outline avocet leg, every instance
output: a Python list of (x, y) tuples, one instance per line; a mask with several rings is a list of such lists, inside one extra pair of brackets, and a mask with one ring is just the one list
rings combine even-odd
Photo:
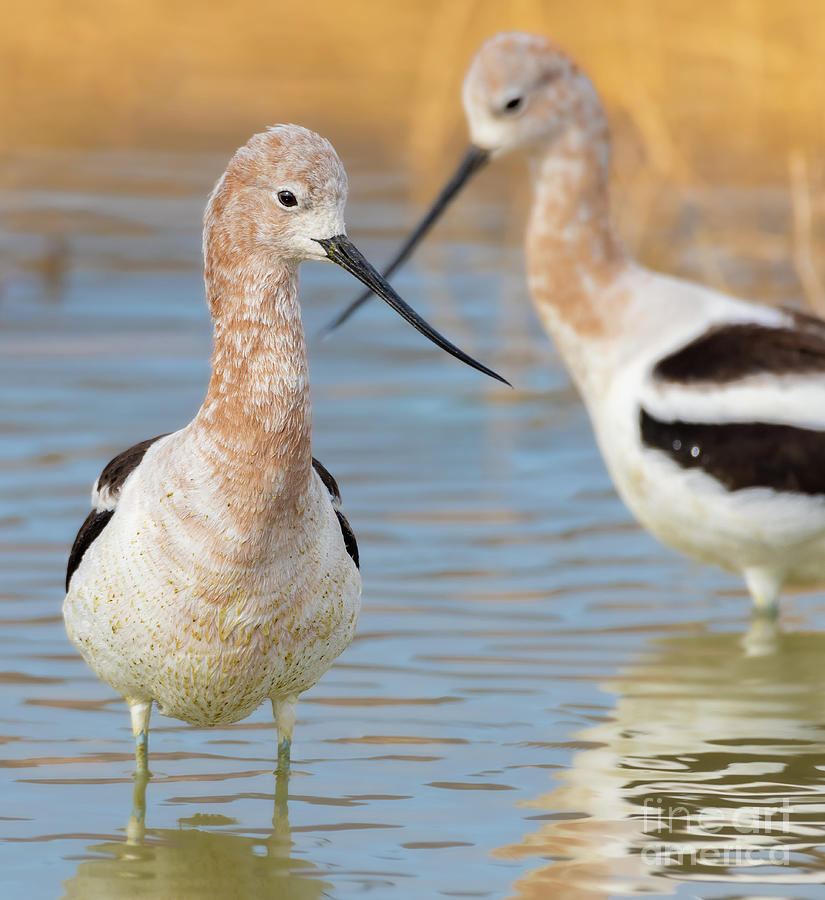
[(148, 748), (149, 722), (152, 706), (152, 701), (136, 701), (127, 699), (130, 709), (132, 727), (135, 743), (136, 765), (138, 774), (149, 775), (148, 766)]

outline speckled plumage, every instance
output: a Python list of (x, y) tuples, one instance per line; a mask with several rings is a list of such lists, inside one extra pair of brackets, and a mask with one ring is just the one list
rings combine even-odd
[(353, 275), (432, 342), (462, 362), (498, 380), (505, 380), (446, 339), (405, 303), (346, 236), (343, 216), (347, 176), (330, 143), (299, 126), (278, 126), (254, 137), (236, 152), (208, 200), (204, 229), (205, 284), (214, 330), (212, 373), (206, 397), (195, 418), (182, 430), (133, 447), (106, 466), (92, 493), (93, 512), (82, 526), (70, 553), (64, 614), (67, 631), (91, 667), (129, 701), (139, 771), (146, 770), (149, 715), (154, 701), (167, 714), (201, 726), (232, 722), (249, 714), (267, 697), (271, 700), (279, 734), (278, 771), (287, 769), (297, 695), (313, 685), (352, 640), (361, 600), (356, 539), (342, 511), (336, 480), (311, 456), (311, 414), (305, 340), (297, 294), (298, 266), (303, 260), (332, 261)]
[[(202, 408), (185, 428), (156, 440), (116, 489), (93, 491), (93, 506), (114, 509), (114, 515), (83, 553), (69, 584), (63, 610), (68, 634), (95, 672), (130, 702), (137, 734), (148, 725), (148, 710), (154, 700), (163, 713), (200, 726), (237, 722), (271, 698), (285, 738), (291, 731), (295, 698), (318, 680), (354, 637), (360, 603), (360, 575), (347, 547), (331, 494), (312, 462), (311, 415), (305, 344), (297, 293), (297, 266), (303, 259), (327, 259), (315, 238), (342, 234), (347, 177), (330, 143), (298, 126), (281, 126), (254, 137), (236, 153), (210, 198), (205, 217), (204, 244), (206, 294), (214, 322), (212, 376)], [(277, 193), (286, 188), (301, 198), (300, 215), (279, 205)]]

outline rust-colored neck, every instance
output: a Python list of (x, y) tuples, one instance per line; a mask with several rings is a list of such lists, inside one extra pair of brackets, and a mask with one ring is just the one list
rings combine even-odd
[(225, 249), (221, 254), (207, 252), (206, 291), (214, 322), (214, 347), (211, 378), (206, 398), (190, 429), (215, 482), (224, 481), (239, 511), (268, 518), (299, 504), (311, 479), (311, 411), (305, 340), (297, 296), (297, 264), (273, 263), (264, 257)]
[(531, 160), (531, 172), (534, 184), (534, 199), (528, 228), (526, 246), (529, 282), (534, 301), (546, 327), (560, 344), (563, 354), (565, 334), (585, 339), (605, 335), (616, 314), (612, 288), (621, 272), (628, 265), (628, 258), (613, 232), (609, 212), (608, 172), (609, 164), (609, 137), (606, 120), (592, 113), (589, 119), (574, 127), (551, 145), (536, 153)]

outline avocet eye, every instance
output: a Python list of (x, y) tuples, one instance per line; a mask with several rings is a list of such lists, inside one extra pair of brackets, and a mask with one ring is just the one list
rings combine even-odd
[(524, 100), (522, 96), (517, 96), (508, 100), (504, 105), (503, 110), (507, 113), (514, 113), (522, 108)]
[(277, 198), (280, 205), (286, 208), (292, 208), (298, 205), (297, 199), (293, 193), (286, 190), (278, 191)]

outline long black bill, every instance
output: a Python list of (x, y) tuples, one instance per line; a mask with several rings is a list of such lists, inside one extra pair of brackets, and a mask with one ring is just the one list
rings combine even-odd
[(475, 369), (499, 381), (509, 385), (508, 381), (490, 369), (469, 356), (435, 330), (407, 304), (400, 297), (359, 251), (346, 235), (339, 235), (326, 239), (315, 239), (324, 249), (328, 258), (349, 272), (380, 297), (421, 333), (448, 353)]
[[(399, 266), (403, 264), (440, 216), (461, 188), (489, 159), (489, 151), (471, 145), (454, 174), (442, 190), (428, 211), (407, 239), (398, 250), (395, 256), (382, 273), (387, 280)], [(369, 299), (372, 293), (372, 288), (362, 293), (320, 332), (319, 337), (325, 338), (341, 325), (359, 308)]]

